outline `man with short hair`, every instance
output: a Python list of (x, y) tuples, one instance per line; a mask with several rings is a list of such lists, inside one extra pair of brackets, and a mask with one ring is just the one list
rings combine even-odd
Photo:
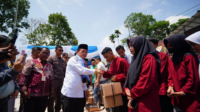
[(126, 55), (125, 52), (124, 46), (120, 45), (116, 47), (116, 50), (118, 54), (121, 58), (125, 58), (128, 62), (130, 65), (133, 55), (129, 54), (130, 55)]
[[(97, 74), (96, 78), (97, 76), (95, 83), (94, 93), (94, 97), (96, 104), (98, 101), (98, 94), (97, 94), (100, 90), (100, 84), (102, 84), (106, 83), (106, 78), (103, 78), (103, 76), (99, 74)], [(106, 71), (105, 65), (101, 62), (101, 58), (100, 57), (96, 57), (98, 58), (95, 58), (95, 61), (97, 65), (97, 69), (100, 69)]]
[(52, 64), (53, 69), (54, 81), (54, 91), (55, 95), (53, 96), (56, 98), (54, 98), (49, 99), (48, 106), (48, 112), (54, 112), (54, 99), (55, 99), (55, 112), (60, 112), (61, 108), (61, 89), (63, 85), (63, 81), (65, 76), (66, 68), (66, 63), (62, 58), (61, 56), (63, 52), (63, 50), (62, 46), (58, 45), (57, 45), (55, 49), (56, 54), (54, 56), (50, 56), (47, 61), (51, 64)]
[(76, 56), (74, 56), (69, 59), (67, 68), (64, 80), (64, 83), (61, 91), (62, 95), (63, 112), (82, 112), (84, 111), (84, 107), (86, 103), (86, 100), (84, 99), (88, 98), (89, 94), (88, 89), (86, 85), (86, 78), (83, 76), (86, 75), (93, 74), (101, 71), (99, 70), (88, 69), (87, 67), (86, 67), (84, 59), (86, 58), (88, 50), (88, 45), (86, 44), (80, 44), (76, 52)]
[[(33, 47), (32, 50), (31, 55), (32, 53), (31, 57), (27, 57), (26, 59), (26, 63), (28, 60), (37, 59), (39, 58), (40, 51), (41, 53), (41, 48), (39, 47)], [(23, 95), (24, 92), (20, 90), (20, 103), (19, 112), (24, 112), (24, 103), (25, 105), (24, 100), (25, 100), (24, 97), (24, 93)], [(19, 85), (21, 89), (21, 84), (22, 86), (24, 81), (22, 80), (25, 79), (23, 74), (20, 75)]]
[(26, 60), (27, 61), (31, 59), (37, 59), (39, 56), (39, 52), (40, 54), (41, 48), (39, 47), (34, 47), (32, 48), (31, 57), (27, 57)]
[(62, 57), (65, 61), (67, 63), (70, 57), (69, 58), (68, 53), (64, 53), (63, 52)]
[[(159, 94), (160, 100), (161, 111), (164, 112), (173, 112), (173, 107), (171, 103), (171, 99), (167, 96), (168, 82), (168, 77), (169, 73), (168, 68), (168, 58), (167, 54), (160, 52), (158, 52), (159, 58), (160, 56), (161, 63), (160, 70), (162, 75), (160, 76), (162, 76), (161, 79)], [(153, 38), (149, 39), (149, 40), (154, 47), (156, 49), (158, 46), (158, 40), (154, 38)]]
[[(90, 74), (90, 78), (91, 80), (90, 79), (92, 86), (93, 91), (94, 89), (94, 85), (96, 78), (96, 74), (95, 73), (91, 75)], [(98, 69), (96, 67), (96, 63), (94, 59), (93, 60), (92, 58), (91, 63), (90, 69)]]
[(24, 80), (22, 90), (24, 93), (25, 97), (24, 112), (44, 112), (48, 103), (48, 97), (53, 97), (54, 95), (53, 73), (53, 69), (51, 64), (47, 62), (47, 58), (48, 58), (50, 54), (50, 50), (48, 48), (44, 47), (39, 54), (39, 58), (37, 59), (28, 60), (25, 65), (24, 69), (22, 70), (22, 74), (23, 74), (25, 79)]
[[(124, 87), (124, 85), (126, 78), (129, 66), (129, 63), (123, 58), (121, 58), (113, 54), (112, 49), (109, 47), (107, 47), (103, 49), (102, 54), (106, 60), (108, 62), (112, 62), (110, 66), (110, 68), (108, 72), (103, 70), (101, 72), (101, 76), (102, 74), (104, 78), (111, 78), (111, 81), (114, 82), (120, 82), (121, 84), (122, 89)], [(119, 110), (119, 112), (128, 112), (128, 106), (127, 108), (128, 101), (127, 97), (123, 89), (122, 90), (123, 92), (122, 98), (123, 100), (123, 106), (116, 107), (115, 109), (118, 108)]]

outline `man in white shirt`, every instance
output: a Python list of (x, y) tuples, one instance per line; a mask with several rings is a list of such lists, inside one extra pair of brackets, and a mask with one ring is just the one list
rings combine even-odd
[[(100, 84), (102, 84), (106, 83), (106, 78), (103, 78), (103, 75), (101, 75), (97, 74), (97, 80), (95, 82), (96, 86), (95, 84), (94, 93), (93, 92), (94, 96), (94, 97), (96, 104), (98, 101), (98, 94), (97, 94), (100, 90), (100, 86), (99, 88)], [(96, 57), (98, 58), (95, 58), (95, 61), (97, 65), (97, 69), (100, 69), (106, 71), (105, 65), (101, 62), (101, 58), (100, 57)]]
[(129, 54), (130, 55), (126, 55), (125, 52), (124, 46), (120, 45), (116, 47), (116, 50), (118, 54), (121, 58), (125, 58), (128, 62), (130, 65), (133, 55)]
[[(62, 96), (63, 112), (82, 112), (84, 111), (84, 107), (86, 102), (85, 98), (87, 98), (89, 95), (88, 89), (86, 85), (86, 77), (83, 76), (85, 75), (92, 74), (101, 72), (101, 70), (88, 69), (85, 64), (84, 61), (85, 57), (86, 58), (88, 50), (88, 45), (86, 44), (80, 44), (76, 52), (76, 56), (71, 57), (68, 62), (68, 66), (67, 67), (65, 76), (62, 89), (61, 90)], [(85, 93), (85, 97), (84, 96)]]

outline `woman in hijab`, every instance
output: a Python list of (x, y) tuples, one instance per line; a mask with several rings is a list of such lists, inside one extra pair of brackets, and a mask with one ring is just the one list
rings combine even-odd
[(161, 77), (160, 70), (160, 59), (157, 52), (150, 42), (144, 37), (139, 36), (129, 39), (127, 39), (127, 43), (129, 47), (130, 51), (134, 56), (134, 61), (131, 62), (128, 72), (126, 82), (124, 87), (129, 101), (128, 105), (129, 109), (129, 112), (161, 112), (160, 104), (159, 99), (159, 81)]
[(197, 105), (196, 94), (198, 86), (199, 79), (198, 72), (198, 62), (196, 57), (196, 53), (194, 51), (191, 47), (185, 40), (186, 37), (183, 35), (175, 35), (168, 38), (164, 39), (164, 43), (170, 53), (173, 53), (173, 57), (169, 60), (169, 67), (168, 88), (167, 93), (169, 97), (172, 97), (172, 102), (177, 112), (196, 112)]
[[(185, 39), (188, 43), (189, 41), (190, 46), (191, 45), (193, 49), (194, 50), (198, 53), (200, 53), (200, 31), (197, 32), (189, 36)], [(198, 96), (198, 102), (199, 100), (197, 111), (200, 112), (200, 96)], [(198, 55), (199, 67), (199, 76), (200, 74), (200, 55)], [(200, 87), (198, 90), (198, 94), (200, 94)]]
[[(187, 37), (185, 40), (189, 42), (189, 43), (192, 47), (197, 53), (200, 53), (200, 31), (197, 32)], [(198, 55), (198, 58), (200, 64), (200, 55)], [(200, 73), (200, 68), (199, 70), (199, 75)]]

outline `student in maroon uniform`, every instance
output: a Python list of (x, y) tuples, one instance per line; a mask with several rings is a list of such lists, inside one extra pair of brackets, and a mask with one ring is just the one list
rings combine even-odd
[(129, 39), (127, 39), (127, 43), (129, 47), (130, 51), (134, 56), (134, 60), (130, 65), (126, 80), (125, 87), (126, 94), (128, 97), (129, 103), (128, 101), (129, 112), (161, 112), (159, 97), (159, 83), (161, 79), (160, 66), (160, 59), (157, 52), (150, 42), (144, 37), (139, 36)]
[(179, 112), (195, 112), (197, 107), (196, 93), (197, 91), (199, 79), (198, 72), (198, 61), (196, 55), (196, 54), (191, 47), (185, 40), (186, 37), (183, 35), (175, 35), (168, 38), (164, 39), (164, 43), (170, 53), (173, 53), (173, 57), (169, 60), (169, 69), (168, 86), (169, 86), (167, 91), (168, 96), (172, 97), (172, 103), (174, 104), (174, 108)]
[[(159, 58), (160, 56), (161, 64), (160, 70), (161, 72), (161, 83), (159, 93), (160, 102), (161, 110), (163, 112), (173, 112), (173, 105), (171, 103), (171, 99), (167, 96), (168, 82), (168, 74), (169, 76), (168, 67), (168, 58), (167, 54), (160, 52), (158, 52)], [(149, 39), (150, 43), (153, 45), (155, 49), (158, 47), (158, 40), (154, 38), (150, 38), (152, 39)]]
[[(102, 51), (102, 54), (106, 60), (108, 62), (112, 62), (111, 64), (108, 72), (106, 71), (101, 71), (104, 73), (102, 73), (104, 78), (111, 78), (111, 81), (116, 82), (121, 82), (122, 89), (123, 87), (126, 79), (127, 71), (128, 73), (129, 64), (126, 60), (126, 59), (118, 57), (119, 56), (114, 55), (111, 48), (107, 47)], [(128, 112), (127, 102), (128, 104), (127, 96), (126, 96), (124, 91), (123, 90), (122, 100), (123, 98), (123, 103), (124, 105), (119, 107), (119, 112)], [(117, 110), (113, 111), (115, 112)]]

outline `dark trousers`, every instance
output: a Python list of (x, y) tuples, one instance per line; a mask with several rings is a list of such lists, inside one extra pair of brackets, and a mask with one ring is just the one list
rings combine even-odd
[(63, 80), (54, 80), (54, 97), (53, 98), (49, 98), (48, 105), (48, 112), (54, 112), (54, 100), (55, 102), (55, 110), (56, 110), (60, 111), (61, 109), (61, 103), (62, 105), (61, 100), (61, 89), (63, 85)]
[(62, 106), (63, 104), (62, 108), (63, 106), (63, 112), (84, 112), (84, 107), (86, 103), (86, 99), (84, 98), (70, 98), (63, 95), (62, 96)]
[(6, 102), (0, 102), (0, 112), (8, 112), (8, 101), (4, 101)]
[(26, 103), (24, 103), (24, 112), (45, 112), (46, 106), (48, 101), (48, 97), (46, 96), (44, 97), (32, 97), (28, 98)]
[(159, 95), (160, 100), (161, 112), (173, 112), (173, 105), (171, 103), (171, 98), (170, 98), (166, 95)]
[(126, 95), (122, 95), (123, 105), (118, 107), (115, 107), (111, 109), (112, 111), (113, 112), (128, 112), (128, 106), (127, 108), (128, 100)]

